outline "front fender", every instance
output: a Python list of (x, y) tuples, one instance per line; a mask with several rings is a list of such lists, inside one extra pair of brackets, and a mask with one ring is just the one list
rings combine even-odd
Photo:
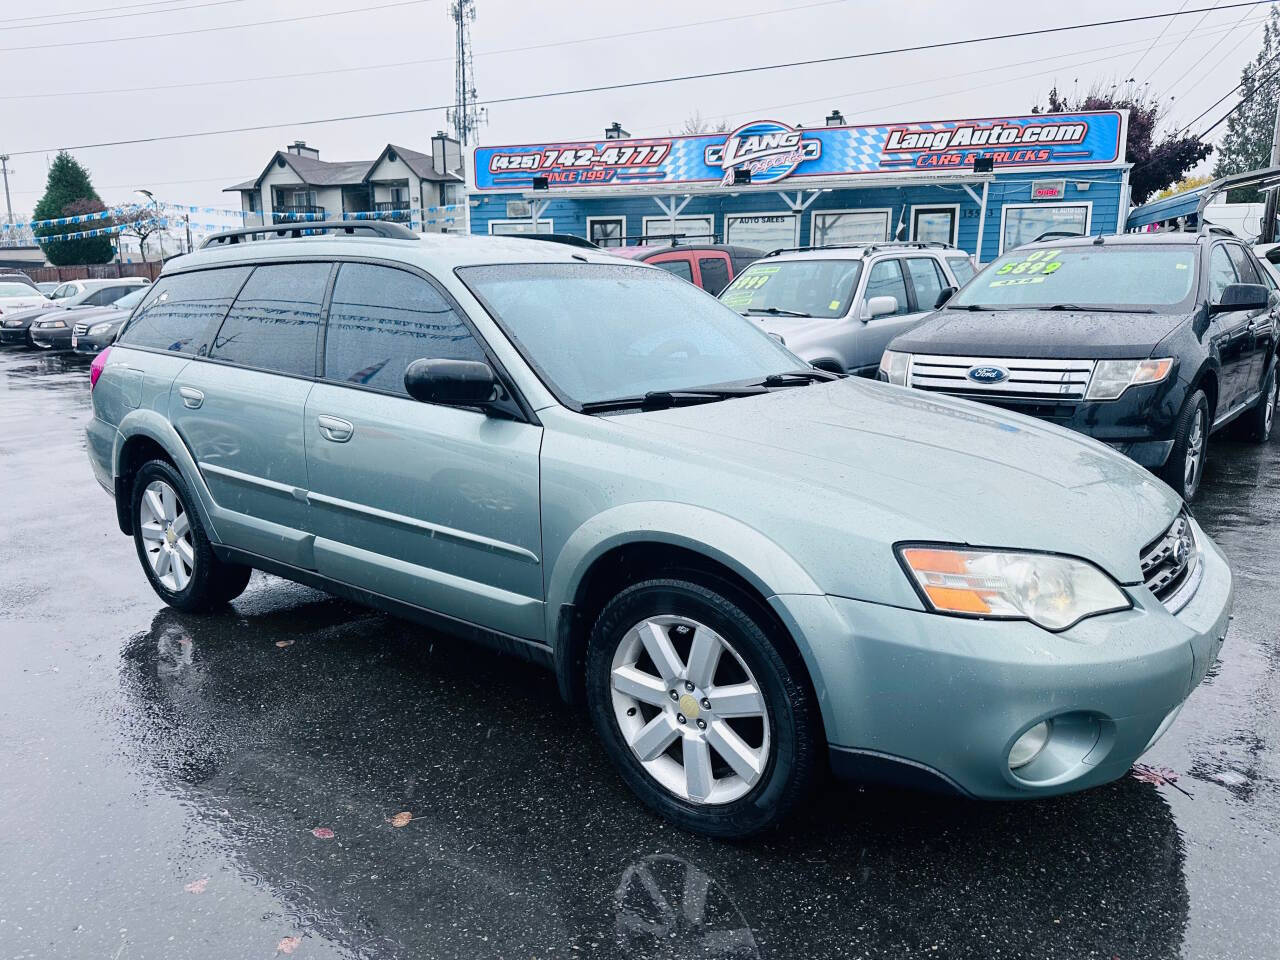
[(154, 410), (139, 408), (131, 411), (122, 418), (118, 427), (112, 455), (112, 475), (115, 480), (120, 479), (123, 452), (130, 440), (143, 436), (158, 444), (171, 459), (194, 496), (194, 506), (205, 530), (212, 541), (221, 542), (208, 506), (214, 501), (188, 448), (169, 420)]
[(642, 501), (622, 505), (603, 511), (584, 522), (569, 536), (550, 565), (546, 591), (546, 635), (554, 645), (555, 666), (561, 689), (568, 697), (572, 688), (575, 652), (568, 642), (574, 602), (580, 586), (595, 562), (614, 548), (641, 543), (656, 543), (685, 548), (725, 566), (755, 588), (766, 599), (781, 594), (820, 595), (824, 593), (807, 571), (775, 542), (751, 527), (726, 515), (692, 505), (658, 501)]

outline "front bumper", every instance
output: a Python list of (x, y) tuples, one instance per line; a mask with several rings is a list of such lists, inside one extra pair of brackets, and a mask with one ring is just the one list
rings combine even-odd
[[(858, 776), (898, 772), (896, 779), (917, 784), (933, 783), (982, 798), (1016, 798), (1076, 791), (1117, 779), (1146, 749), (1167, 715), (1182, 704), (1213, 663), (1227, 629), (1233, 594), (1232, 576), (1224, 556), (1199, 529), (1205, 573), (1195, 596), (1175, 617), (1142, 586), (1127, 588), (1135, 609), (1088, 619), (1058, 635), (1028, 623), (969, 620), (829, 596), (780, 596), (771, 601), (794, 635), (805, 638), (804, 653), (815, 685), (836, 772)], [(1011, 745), (1029, 728), (1045, 719), (1054, 721), (1055, 736), (1043, 755), (1015, 774), (1006, 762)]]
[(31, 345), (29, 338), (29, 327), (10, 328), (0, 327), (0, 344), (9, 345)]
[(33, 326), (30, 330), (30, 338), (33, 345), (39, 348), (49, 350), (64, 350), (71, 349), (72, 331), (71, 327), (61, 328), (51, 328), (43, 329)]

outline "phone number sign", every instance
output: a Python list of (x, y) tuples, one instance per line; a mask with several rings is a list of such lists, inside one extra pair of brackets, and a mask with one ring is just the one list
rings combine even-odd
[(476, 192), (524, 191), (538, 188), (727, 186), (734, 183), (735, 171), (748, 171), (753, 186), (816, 177), (860, 176), (918, 171), (967, 171), (978, 158), (991, 158), (996, 169), (1037, 168), (1116, 164), (1123, 162), (1127, 112), (1105, 111), (887, 125), (801, 128), (770, 120), (751, 121), (727, 133), (589, 142), (531, 144), (475, 148), (471, 153), (471, 189)]

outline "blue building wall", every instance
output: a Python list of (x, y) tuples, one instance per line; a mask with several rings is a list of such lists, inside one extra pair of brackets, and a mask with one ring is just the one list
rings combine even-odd
[[(981, 259), (985, 264), (999, 255), (1002, 209), (1007, 205), (1050, 206), (1054, 203), (1088, 203), (1091, 207), (1089, 233), (1114, 234), (1122, 227), (1119, 210), (1124, 173), (1117, 168), (1061, 173), (1051, 171), (999, 174), (988, 186), (987, 214)], [(905, 239), (910, 229), (910, 207), (924, 205), (959, 205), (958, 246), (971, 254), (976, 253), (980, 207), (960, 185), (925, 185), (903, 187), (836, 190), (820, 195), (801, 217), (802, 243), (812, 242), (812, 214), (818, 211), (872, 209), (890, 209), (890, 233), (901, 222)], [(556, 199), (553, 192), (541, 219), (551, 219), (553, 231), (587, 237), (587, 217), (626, 216), (626, 234), (638, 237), (643, 231), (643, 218), (664, 216), (652, 197), (606, 197), (582, 199)], [(724, 237), (726, 214), (775, 214), (791, 212), (776, 192), (751, 192), (733, 196), (727, 193), (707, 196), (693, 195), (680, 216), (712, 215), (716, 233)], [(489, 234), (491, 221), (506, 220), (506, 200), (522, 199), (522, 193), (473, 195), (470, 227), (473, 233)], [(1031, 201), (1031, 182), (1044, 179), (1066, 179), (1066, 193), (1061, 201)], [(803, 182), (783, 182), (793, 196)], [(981, 184), (973, 188), (981, 196)]]

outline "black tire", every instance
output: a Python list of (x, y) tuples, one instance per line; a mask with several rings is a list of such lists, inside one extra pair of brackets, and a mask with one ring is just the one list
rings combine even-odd
[(1260, 397), (1253, 407), (1239, 418), (1239, 433), (1242, 438), (1252, 442), (1261, 443), (1267, 442), (1272, 434), (1277, 406), (1280, 401), (1280, 381), (1277, 377), (1276, 365), (1273, 364)]
[[(607, 604), (593, 627), (587, 654), (587, 701), (596, 729), (625, 781), (648, 806), (686, 831), (722, 838), (743, 837), (781, 822), (810, 792), (822, 767), (820, 759), (824, 739), (818, 711), (797, 655), (786, 656), (773, 634), (776, 629), (748, 597), (741, 596), (731, 586), (707, 578), (714, 587), (683, 579), (650, 580), (628, 587)], [(726, 802), (700, 803), (677, 794), (652, 777), (625, 739), (614, 706), (611, 679), (614, 656), (632, 628), (648, 617), (679, 616), (710, 628), (727, 642), (740, 663), (721, 655), (721, 669), (737, 670), (744, 664), (757, 684), (766, 709), (770, 745), (756, 781), (745, 794)], [(691, 723), (682, 729), (671, 749), (678, 750), (683, 764), (686, 736), (698, 736)], [(711, 725), (728, 723), (712, 717)], [(763, 742), (751, 745), (762, 751)]]
[[(1208, 447), (1210, 424), (1209, 406), (1205, 393), (1197, 388), (1186, 400), (1175, 424), (1173, 447), (1167, 462), (1160, 472), (1161, 477), (1188, 503), (1192, 501), (1199, 489)], [(1193, 468), (1188, 459), (1194, 455), (1198, 459)], [(1198, 424), (1198, 446), (1194, 432)]]
[[(197, 512), (189, 507), (194, 499), (179, 472), (168, 461), (152, 460), (142, 466), (135, 477), (130, 502), (134, 541), (140, 563), (152, 587), (165, 603), (181, 611), (196, 613), (207, 612), (223, 606), (243, 592), (253, 571), (247, 566), (225, 563), (216, 556)], [(164, 583), (153, 567), (143, 530), (143, 498), (149, 486), (157, 481), (168, 485), (176, 496), (180, 515), (185, 516), (190, 532), (189, 539), (193, 560), (186, 583), (170, 585)]]

